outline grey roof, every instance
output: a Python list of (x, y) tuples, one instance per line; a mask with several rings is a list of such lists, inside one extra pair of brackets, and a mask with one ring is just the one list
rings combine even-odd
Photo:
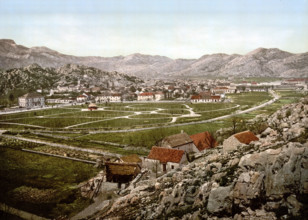
[(177, 134), (169, 136), (163, 139), (163, 142), (167, 142), (171, 147), (175, 147), (187, 144), (194, 142), (193, 141), (189, 136), (188, 134), (184, 132), (184, 133)]
[(20, 97), (23, 98), (43, 98), (44, 96), (38, 93), (28, 93), (26, 94)]

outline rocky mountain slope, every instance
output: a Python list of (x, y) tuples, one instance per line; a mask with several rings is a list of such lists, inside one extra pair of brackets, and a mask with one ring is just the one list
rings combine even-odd
[(263, 121), (268, 124), (268, 128), (258, 135), (260, 139), (247, 145), (240, 146), (234, 151), (224, 154), (222, 146), (209, 150), (202, 154), (194, 161), (186, 166), (170, 172), (154, 180), (144, 180), (128, 187), (123, 196), (108, 205), (93, 218), (100, 219), (306, 219), (307, 214), (308, 176), (308, 97), (299, 103), (287, 105)]
[(221, 54), (205, 55), (198, 59), (173, 59), (162, 56), (154, 56), (139, 54), (134, 54), (126, 56), (108, 57), (110, 58), (93, 56), (85, 57), (81, 57), (65, 55), (45, 47), (36, 47), (28, 48), (17, 44), (12, 40), (1, 39), (0, 42), (0, 68), (4, 69), (17, 68), (22, 67), (36, 63), (43, 67), (52, 67), (57, 68), (69, 63), (94, 67), (106, 71), (115, 71), (137, 76), (158, 78), (165, 77), (183, 76), (187, 77), (192, 76), (204, 76), (208, 75), (223, 76), (246, 76), (294, 77), (307, 77), (308, 69), (308, 53), (296, 54), (289, 53), (278, 49), (269, 49), (259, 48), (245, 55), (241, 55), (233, 54), (234, 55)]
[(49, 89), (54, 88), (58, 85), (64, 86), (73, 85), (77, 85), (79, 80), (82, 85), (89, 85), (107, 88), (110, 88), (114, 86), (123, 86), (134, 85), (143, 81), (138, 78), (133, 76), (130, 76), (116, 72), (108, 72), (98, 69), (91, 67), (82, 66), (73, 64), (68, 64), (58, 68), (44, 68), (36, 64), (32, 64), (28, 66), (21, 68), (15, 68), (4, 71), (0, 71), (0, 93), (5, 94), (12, 90), (17, 89), (23, 89), (33, 91), (37, 89)]

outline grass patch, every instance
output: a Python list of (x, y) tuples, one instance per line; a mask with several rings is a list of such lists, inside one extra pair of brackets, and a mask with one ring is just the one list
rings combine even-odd
[[(0, 148), (0, 176), (1, 180), (0, 185), (1, 196), (0, 200), (14, 207), (42, 216), (50, 218), (55, 218), (60, 215), (73, 214), (79, 211), (87, 205), (89, 201), (82, 199), (76, 187), (77, 184), (90, 178), (99, 171), (91, 165), (52, 157), (43, 156), (6, 148)], [(48, 201), (44, 200), (44, 196), (48, 190), (54, 192), (48, 196)], [(31, 195), (31, 191), (36, 192), (40, 192), (40, 195)], [(55, 209), (59, 204), (65, 209)]]

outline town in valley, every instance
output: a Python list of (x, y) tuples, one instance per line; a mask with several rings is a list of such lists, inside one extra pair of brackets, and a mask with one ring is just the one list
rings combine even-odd
[(157, 0), (153, 1), (131, 0), (112, 1), (102, 0), (44, 0), (9, 0), (0, 3), (0, 219), (79, 220), (102, 220), (107, 219), (144, 220), (257, 219), (278, 220), (307, 219), (308, 211), (308, 21), (308, 0), (257, 0), (246, 1), (234, 0), (202, 1), (174, 0)]

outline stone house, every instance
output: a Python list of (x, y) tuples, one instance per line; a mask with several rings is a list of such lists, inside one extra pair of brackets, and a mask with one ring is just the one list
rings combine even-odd
[(45, 98), (41, 94), (35, 93), (28, 93), (18, 98), (18, 102), (20, 107), (29, 108), (40, 107), (44, 107), (45, 105)]
[(180, 167), (187, 161), (185, 152), (182, 150), (173, 149), (169, 148), (165, 148), (153, 146), (147, 158), (145, 158), (145, 166), (153, 172), (157, 174), (158, 173), (165, 172), (169, 172), (169, 171), (177, 168)]
[(187, 133), (183, 132), (182, 133), (169, 136), (163, 139), (161, 143), (161, 147), (166, 148), (171, 148), (175, 149), (182, 150), (186, 153), (188, 153), (195, 152), (193, 153), (200, 152), (194, 144), (193, 141), (189, 136)]
[(207, 149), (213, 148), (217, 146), (218, 144), (211, 134), (207, 131), (196, 134), (190, 136), (190, 137), (193, 141), (194, 145), (197, 147), (200, 152), (205, 151)]
[(254, 135), (251, 131), (245, 131), (243, 132), (242, 132), (235, 134), (224, 140), (223, 145), (223, 152), (226, 153), (236, 150), (237, 150), (237, 148), (243, 145), (246, 145), (253, 141), (257, 141), (260, 139)]

